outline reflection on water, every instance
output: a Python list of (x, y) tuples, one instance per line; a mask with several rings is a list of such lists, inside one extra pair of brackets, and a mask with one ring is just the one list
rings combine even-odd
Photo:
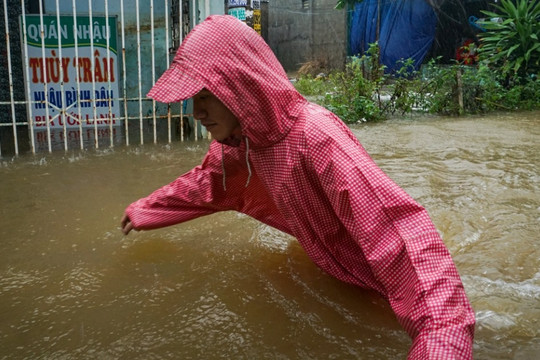
[[(124, 207), (199, 163), (209, 143), (202, 141), (81, 152), (73, 151), (0, 160), (0, 358), (107, 359), (220, 359), (405, 359), (410, 342), (385, 303), (376, 295), (335, 280), (315, 268), (294, 239), (247, 217), (231, 212), (216, 214), (173, 227), (122, 236), (118, 226)], [(353, 129), (378, 164), (395, 180), (428, 209), (454, 257), (478, 317), (474, 359), (536, 359), (540, 352), (540, 249), (537, 244), (540, 231), (540, 112), (459, 119), (425, 119), (390, 121)]]

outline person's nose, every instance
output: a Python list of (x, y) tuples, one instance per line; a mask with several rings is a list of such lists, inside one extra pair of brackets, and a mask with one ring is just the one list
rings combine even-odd
[(195, 119), (200, 120), (204, 119), (207, 115), (207, 111), (200, 105), (198, 101), (194, 101), (194, 105), (193, 115)]

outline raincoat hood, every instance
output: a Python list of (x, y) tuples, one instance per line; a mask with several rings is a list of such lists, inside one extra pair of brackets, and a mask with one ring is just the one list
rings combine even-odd
[(209, 17), (190, 32), (181, 45), (171, 65), (147, 95), (159, 102), (173, 102), (188, 99), (204, 88), (213, 93), (238, 119), (241, 125), (243, 135), (249, 139), (250, 146), (255, 148), (268, 146), (280, 141), (287, 135), (297, 118), (302, 104), (306, 102), (290, 82), (283, 68), (263, 38), (247, 25), (232, 16), (224, 15), (215, 15)]

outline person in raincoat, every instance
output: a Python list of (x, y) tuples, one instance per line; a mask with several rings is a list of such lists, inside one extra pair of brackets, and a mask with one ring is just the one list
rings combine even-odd
[(193, 98), (195, 116), (213, 137), (203, 163), (170, 183), (128, 206), (121, 222), (123, 232), (161, 228), (220, 211), (235, 210), (294, 236), (315, 264), (340, 280), (379, 292), (390, 304), (398, 320), (413, 340), (408, 359), (471, 359), (475, 317), (454, 263), (427, 212), (379, 169), (347, 126), (333, 113), (304, 99), (294, 88), (273, 52), (256, 32), (234, 17), (224, 15), (209, 17), (190, 32), (179, 48), (173, 62), (149, 92), (148, 97), (167, 103)]

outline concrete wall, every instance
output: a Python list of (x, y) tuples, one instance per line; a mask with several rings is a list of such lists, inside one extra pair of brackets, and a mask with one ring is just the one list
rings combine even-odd
[[(268, 43), (284, 67), (288, 71), (296, 71), (303, 63), (315, 60), (326, 61), (331, 68), (342, 68), (345, 61), (347, 45), (347, 15), (345, 10), (335, 10), (336, 0), (275, 0), (268, 3)], [(307, 9), (302, 5), (307, 4)]]
[(302, 0), (275, 0), (268, 3), (268, 43), (283, 66), (287, 71), (296, 70), (305, 62), (312, 58), (311, 40), (312, 24), (312, 9), (302, 9)]
[(314, 59), (322, 59), (326, 60), (330, 68), (343, 69), (346, 60), (348, 41), (347, 11), (343, 10), (335, 10), (336, 0), (318, 0), (313, 2), (313, 33), (311, 46), (312, 48), (312, 55)]

